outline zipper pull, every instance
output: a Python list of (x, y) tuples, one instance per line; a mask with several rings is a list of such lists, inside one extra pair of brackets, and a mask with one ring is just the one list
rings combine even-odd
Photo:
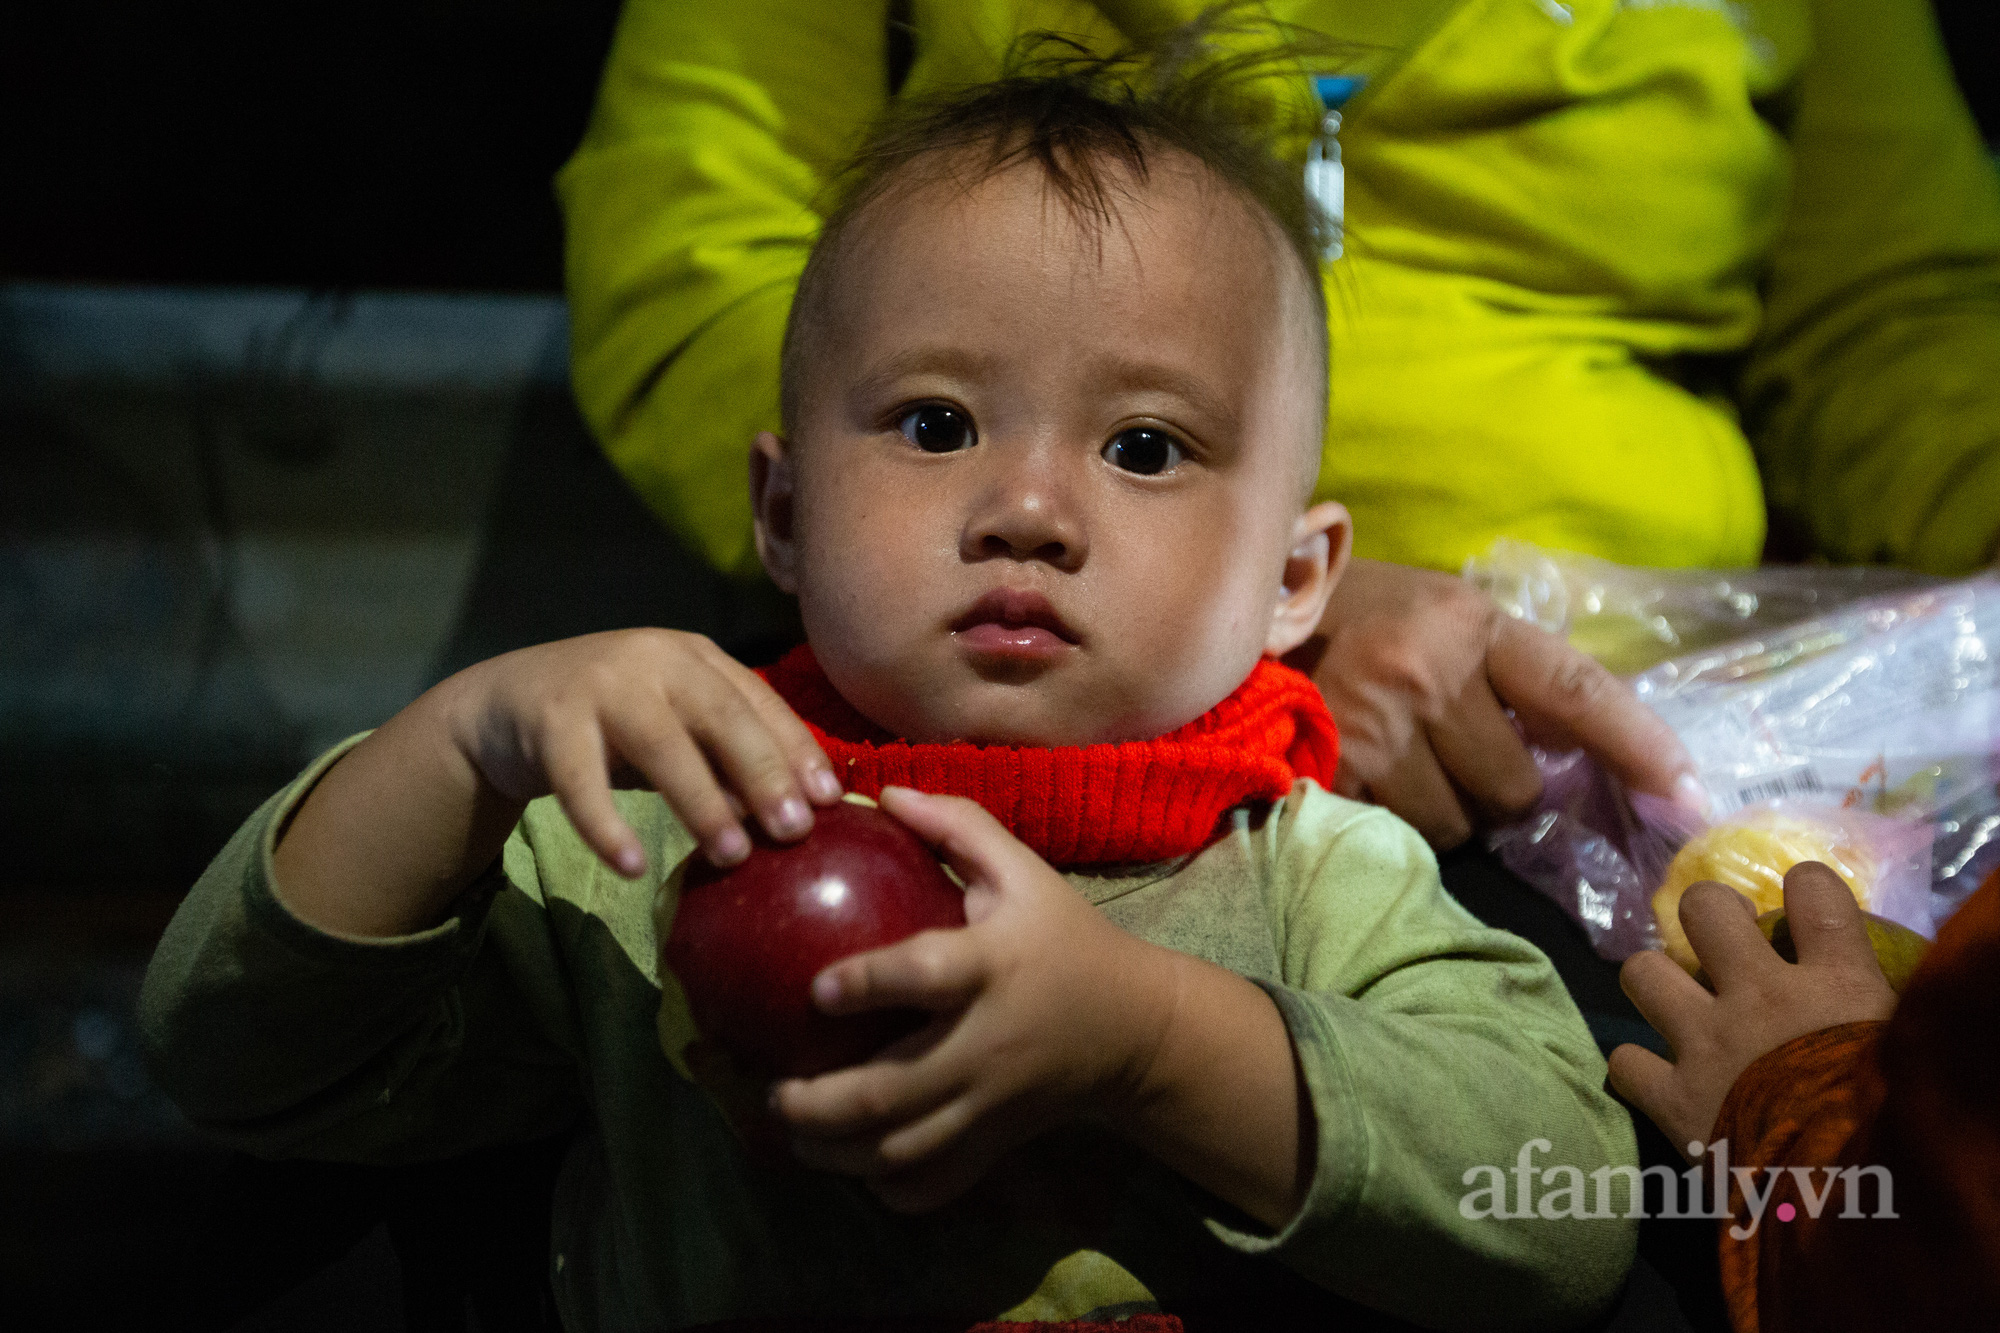
[(1348, 76), (1315, 76), (1311, 82), (1323, 108), (1322, 128), (1309, 145), (1305, 170), (1305, 185), (1310, 198), (1316, 201), (1331, 226), (1323, 257), (1330, 261), (1341, 258), (1344, 233), (1344, 170), (1337, 135), (1342, 123), (1340, 109), (1363, 86), (1363, 78)]

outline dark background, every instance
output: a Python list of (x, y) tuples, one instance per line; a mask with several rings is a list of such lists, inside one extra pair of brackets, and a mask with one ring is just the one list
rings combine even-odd
[(10, 276), (104, 282), (553, 291), (560, 287), (560, 229), (549, 180), (580, 139), (619, 6), (612, 0), (56, 0), (9, 5), (0, 26), (0, 99), (7, 205), (0, 220), (0, 261)]
[[(8, 204), (0, 212), (0, 274), (98, 282), (549, 291), (560, 289), (560, 228), (549, 179), (580, 138), (618, 7), (612, 0), (278, 0), (48, 0), (10, 5), (0, 24), (0, 177)], [(1937, 8), (1960, 79), (1989, 142), (2000, 143), (2000, 83), (1995, 80), (1991, 0), (1939, 0)]]

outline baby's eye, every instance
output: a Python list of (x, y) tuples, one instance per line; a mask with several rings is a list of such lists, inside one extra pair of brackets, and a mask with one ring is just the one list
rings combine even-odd
[(973, 424), (968, 416), (959, 410), (939, 404), (928, 404), (912, 409), (899, 420), (898, 429), (912, 443), (925, 452), (934, 453), (954, 452), (971, 446), (975, 441)]
[(1153, 475), (1170, 470), (1183, 460), (1183, 453), (1179, 445), (1165, 432), (1150, 428), (1136, 427), (1120, 432), (1104, 448), (1102, 455), (1106, 461), (1121, 469), (1144, 475)]

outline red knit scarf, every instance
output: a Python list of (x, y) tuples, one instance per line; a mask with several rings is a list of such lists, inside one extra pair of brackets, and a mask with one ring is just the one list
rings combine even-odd
[(1160, 861), (1194, 852), (1213, 840), (1222, 814), (1248, 801), (1275, 801), (1301, 776), (1331, 788), (1338, 762), (1338, 731), (1316, 687), (1301, 672), (1264, 659), (1237, 690), (1206, 714), (1156, 740), (1044, 748), (906, 742), (889, 736), (856, 711), (831, 685), (808, 647), (802, 646), (760, 673), (811, 728), (847, 790), (874, 798), (886, 784), (975, 799), (1049, 863), (1059, 866)]

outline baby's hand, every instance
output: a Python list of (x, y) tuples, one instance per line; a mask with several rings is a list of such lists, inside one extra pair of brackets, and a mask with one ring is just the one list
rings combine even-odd
[(1716, 989), (1712, 995), (1662, 952), (1634, 954), (1621, 969), (1621, 983), (1639, 1009), (1673, 1047), (1674, 1063), (1632, 1044), (1613, 1050), (1608, 1067), (1613, 1088), (1651, 1118), (1684, 1153), (1689, 1142), (1705, 1143), (1734, 1080), (1759, 1056), (1806, 1033), (1850, 1022), (1888, 1018), (1896, 999), (1879, 966), (1852, 893), (1832, 870), (1818, 862), (1802, 862), (1784, 876), (1784, 902), (1800, 961), (1787, 964), (1761, 935), (1751, 906), (1730, 888), (1709, 880), (1691, 886), (1679, 902), (1680, 919), (1692, 946)]
[(831, 1014), (910, 1005), (936, 1014), (934, 1023), (866, 1064), (812, 1079), (782, 1081), (773, 1091), (772, 1107), (795, 1133), (795, 1151), (809, 1165), (860, 1176), (887, 1205), (918, 1212), (944, 1204), (977, 1182), (1000, 1155), (1061, 1121), (1099, 1111), (1140, 1087), (1173, 1014), (1174, 982), (1171, 954), (1119, 930), (974, 801), (889, 787), (880, 804), (940, 851), (966, 886), (966, 928), (932, 932), (829, 966), (814, 982), (815, 998)]
[(839, 799), (842, 787), (810, 732), (769, 685), (700, 635), (656, 629), (635, 629), (596, 634), (520, 650), (470, 667), (450, 683), (449, 730), (454, 744), (491, 788), (516, 803), (553, 793), (584, 840), (606, 863), (629, 878), (644, 871), (644, 850), (612, 801), (612, 787), (652, 787), (660, 793), (718, 866), (742, 861), (751, 848), (741, 821), (750, 810), (777, 840), (800, 838), (812, 827), (809, 801), (825, 805)]

